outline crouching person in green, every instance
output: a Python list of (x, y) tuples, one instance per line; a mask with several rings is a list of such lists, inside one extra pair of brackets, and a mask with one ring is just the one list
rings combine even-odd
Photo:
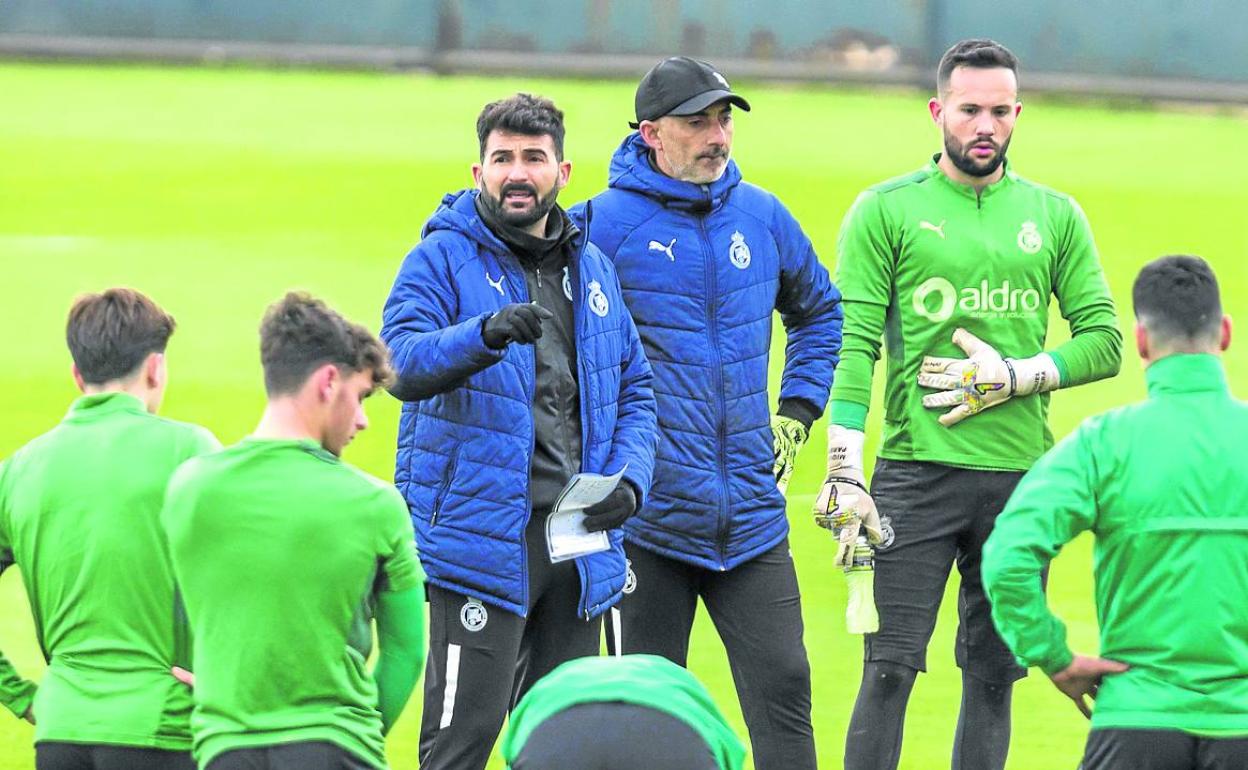
[(537, 682), (512, 712), (501, 750), (509, 770), (560, 770), (564, 768), (597, 768), (601, 770), (742, 770), (746, 748), (733, 732), (707, 691), (689, 671), (660, 656), (637, 654), (620, 656), (581, 658), (565, 663)]
[(190, 730), (191, 696), (171, 674), (171, 667), (186, 664), (188, 636), (175, 593), (173, 575), (159, 521), (164, 488), (180, 462), (220, 447), (205, 428), (156, 417), (168, 382), (164, 354), (175, 320), (144, 294), (125, 288), (80, 297), (71, 309), (66, 330), (75, 383), (82, 392), (60, 424), (22, 448), (0, 466), (0, 571), (15, 563), (19, 566), (48, 668), (39, 687), (21, 678), (0, 655), (0, 703), (35, 724), (36, 767), (40, 770), (187, 770), (193, 767)]
[[(368, 427), (362, 402), (392, 377), (385, 349), (373, 335), (307, 295), (292, 293), (269, 308), (261, 326), (261, 353), (268, 403), (256, 432), (230, 448), (185, 465), (171, 480), (162, 517), (194, 637), (194, 754), (201, 767), (211, 770), (355, 769), (385, 767), (384, 736), (397, 719), (419, 677), (424, 661), (423, 579), (406, 504), (392, 486), (345, 464), (338, 456), (358, 431)], [(379, 636), (379, 660), (371, 674), (365, 667), (374, 641), (370, 623), (375, 617)]]
[[(1220, 355), (1230, 344), (1231, 323), (1222, 311), (1216, 280), (1209, 266), (1197, 257), (1175, 256), (1156, 260), (1143, 268), (1134, 285), (1137, 349), (1146, 367), (1148, 400), (1091, 418), (1049, 452), (1023, 478), (997, 522), (984, 550), (983, 578), (999, 632), (1023, 665), (1039, 666), (1091, 721), (1082, 770), (1230, 770), (1244, 767), (1248, 746), (1248, 489), (1248, 405), (1231, 396)], [(1096, 534), (1094, 561), (1101, 658), (1074, 654), (1067, 645), (1065, 627), (1046, 607), (1040, 573), (1062, 546), (1087, 529)], [(1095, 698), (1094, 713), (1086, 699)]]

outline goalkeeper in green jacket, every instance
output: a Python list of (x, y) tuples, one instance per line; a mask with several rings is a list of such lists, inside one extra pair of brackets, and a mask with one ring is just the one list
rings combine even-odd
[[(1248, 760), (1248, 610), (1248, 405), (1231, 397), (1220, 355), (1230, 343), (1231, 320), (1223, 315), (1215, 276), (1203, 259), (1182, 256), (1159, 259), (1143, 268), (1134, 285), (1137, 349), (1146, 367), (1148, 400), (1089, 419), (1036, 464), (1020, 483), (984, 548), (983, 577), (997, 627), (1022, 664), (1039, 666), (1092, 722), (1082, 769), (1178, 770), (1243, 768)], [(1046, 607), (1039, 576), (1063, 545), (1088, 529), (1096, 535), (1094, 561), (1101, 658), (1076, 655), (1067, 647), (1065, 627)], [(1086, 701), (1096, 698), (1094, 715)]]
[[(881, 627), (866, 637), (863, 679), (850, 723), (845, 766), (851, 770), (886, 770), (897, 767), (906, 703), (918, 672), (925, 670), (927, 648), (952, 564), (961, 574), (956, 661), (963, 671), (963, 695), (952, 764), (955, 770), (1003, 768), (1011, 732), (1009, 710), (1013, 682), (1024, 674), (994, 629), (979, 577), (982, 545), (1021, 474), (1053, 444), (1047, 421), (1048, 392), (1114, 375), (1120, 366), (1121, 335), (1087, 220), (1071, 197), (1017, 176), (1005, 157), (1019, 111), (1016, 57), (993, 41), (973, 40), (958, 43), (943, 56), (937, 72), (938, 95), (928, 103), (932, 120), (942, 129), (944, 150), (918, 171), (873, 187), (861, 195), (848, 213), (839, 235), (837, 279), (844, 301), (843, 349), (831, 396), (827, 478), (816, 503), (816, 520), (836, 530), (842, 544), (837, 561), (846, 560), (861, 525), (876, 545), (875, 596)], [(874, 363), (880, 358), (882, 338), (887, 355), (883, 441), (868, 496), (862, 448)], [(1070, 325), (1072, 339), (1050, 350), (1045, 347), (1051, 296)], [(845, 516), (836, 501), (857, 498), (856, 516)]]

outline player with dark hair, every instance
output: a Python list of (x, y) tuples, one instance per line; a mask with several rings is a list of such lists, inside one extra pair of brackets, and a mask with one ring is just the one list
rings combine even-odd
[[(610, 262), (556, 203), (572, 169), (562, 155), (563, 115), (550, 100), (519, 94), (484, 107), (477, 124), (481, 158), (471, 166), (476, 189), (450, 194), (426, 224), (422, 240), (404, 260), (384, 309), (383, 337), (390, 347), (399, 376), (391, 392), (403, 402), (395, 480), (408, 501), (430, 586), (431, 643), (420, 744), (421, 767), (430, 770), (484, 768), (507, 712), (532, 684), (567, 659), (599, 654), (601, 617), (623, 594), (626, 570), (619, 526), (636, 511), (648, 493), (657, 437), (651, 372)], [(586, 529), (608, 532), (608, 549), (555, 563), (545, 525), (562, 489), (577, 472), (624, 475), (608, 497), (587, 509)]]
[[(983, 578), (998, 629), (1022, 664), (1039, 666), (1091, 721), (1082, 770), (1238, 770), (1248, 761), (1248, 548), (1248, 406), (1230, 394), (1221, 356), (1231, 342), (1231, 321), (1223, 314), (1216, 278), (1206, 261), (1190, 256), (1166, 256), (1143, 267), (1133, 289), (1136, 348), (1146, 368), (1148, 400), (1091, 418), (1044, 456), (1021, 480), (984, 548)], [(1064, 624), (1047, 608), (1039, 577), (1064, 545), (1086, 530), (1095, 533), (1094, 566), (1101, 658), (1074, 654), (1067, 644)]]
[(189, 639), (158, 517), (166, 484), (181, 462), (220, 447), (204, 428), (157, 417), (167, 383), (165, 352), (175, 320), (146, 296), (131, 289), (111, 289), (79, 298), (71, 309), (66, 331), (75, 382), (82, 393), (59, 426), (27, 444), (0, 466), (0, 571), (16, 563), (20, 568), (48, 669), (39, 687), (18, 677), (6, 660), (0, 656), (0, 703), (35, 724), (36, 767), (40, 770), (130, 770), (191, 768), (190, 695), (171, 673), (171, 667), (188, 665)]
[[(848, 211), (839, 235), (837, 284), (845, 297), (844, 347), (831, 396), (827, 477), (815, 503), (815, 519), (840, 535), (839, 564), (851, 559), (855, 529), (863, 525), (875, 542), (875, 598), (879, 614), (879, 632), (866, 635), (863, 678), (848, 730), (845, 765), (850, 770), (886, 770), (898, 766), (906, 704), (918, 673), (926, 669), (926, 651), (953, 563), (960, 573), (956, 662), (962, 670), (962, 700), (952, 760), (954, 770), (1001, 769), (1008, 753), (1013, 682), (1025, 675), (994, 630), (979, 574), (981, 550), (995, 519), (1022, 474), (1054, 441), (1047, 424), (1048, 392), (1112, 376), (1120, 367), (1121, 334), (1087, 220), (1069, 196), (1017, 176), (1006, 157), (1019, 111), (1016, 57), (990, 40), (967, 40), (950, 47), (937, 67), (938, 93), (928, 103), (930, 117), (942, 133), (942, 150), (922, 169), (867, 189)], [(875, 363), (881, 356), (881, 340), (887, 352), (884, 434), (868, 495), (863, 461), (864, 433)], [(1050, 298), (1055, 296), (1073, 338), (1050, 350), (1046, 349)], [(858, 501), (851, 511), (839, 506), (846, 498)]]
[[(367, 475), (340, 460), (341, 451), (367, 423), (363, 400), (392, 378), (384, 346), (370, 332), (305, 294), (291, 293), (268, 309), (261, 326), (261, 358), (268, 401), (256, 432), (232, 447), (184, 465), (171, 481), (161, 519), (168, 534), (174, 568), (194, 635), (194, 752), (201, 767), (216, 770), (276, 770), (385, 768), (384, 736), (398, 718), (419, 676), (425, 657), (423, 580), (405, 504), (390, 484)], [(378, 659), (371, 674), (365, 666), (373, 647), (372, 620), (377, 623)]]

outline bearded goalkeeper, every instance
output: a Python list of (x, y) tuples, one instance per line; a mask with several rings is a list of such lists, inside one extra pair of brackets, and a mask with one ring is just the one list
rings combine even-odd
[[(1004, 767), (1009, 742), (1011, 685), (1025, 674), (995, 631), (980, 577), (981, 548), (1021, 475), (1054, 442), (1046, 420), (1048, 392), (1112, 376), (1120, 367), (1122, 337), (1086, 218), (1072, 198), (1017, 176), (1005, 158), (1019, 112), (1016, 57), (994, 41), (968, 39), (949, 49), (937, 67), (938, 95), (929, 102), (930, 116), (943, 133), (944, 147), (923, 169), (867, 189), (850, 210), (840, 232), (837, 280), (845, 301), (844, 347), (832, 394), (828, 477), (816, 503), (816, 520), (841, 534), (840, 560), (846, 560), (860, 524), (876, 546), (875, 596), (880, 618), (879, 632), (866, 635), (863, 678), (850, 723), (845, 756), (846, 770), (897, 768), (906, 703), (917, 674), (926, 668), (926, 650), (952, 563), (961, 574), (956, 660), (963, 673), (963, 693), (952, 761), (954, 770)], [(873, 367), (881, 352), (881, 337), (887, 354), (885, 433), (868, 495), (862, 457)], [(1073, 339), (1046, 352), (1049, 300), (1054, 295)], [(856, 516), (836, 504), (856, 497)]]

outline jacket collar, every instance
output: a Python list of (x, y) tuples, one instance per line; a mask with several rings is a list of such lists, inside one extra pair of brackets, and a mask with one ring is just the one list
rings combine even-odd
[(140, 399), (128, 393), (115, 391), (80, 396), (72, 403), (68, 414), (69, 418), (97, 417), (103, 415), (124, 412), (139, 414), (147, 414), (147, 410)]
[(609, 172), (609, 187), (637, 192), (655, 200), (666, 207), (686, 210), (698, 213), (706, 213), (721, 207), (742, 179), (740, 171), (734, 160), (730, 159), (723, 175), (712, 184), (702, 185), (671, 178), (656, 169), (652, 163), (650, 149), (638, 132), (633, 132), (625, 138), (613, 156)]
[[(438, 208), (425, 224), (422, 230), (422, 239), (434, 231), (447, 230), (457, 232), (476, 242), (486, 249), (497, 254), (509, 254), (513, 251), (487, 226), (476, 207), (476, 199), (479, 193), (476, 189), (469, 188), (456, 192), (445, 194)], [(572, 234), (568, 242), (574, 249), (579, 249), (584, 239), (584, 226), (577, 232)]]
[(1173, 354), (1153, 362), (1145, 371), (1149, 397), (1165, 395), (1208, 392), (1230, 393), (1223, 363), (1219, 356), (1212, 354)]
[(929, 175), (959, 194), (972, 200), (980, 201), (1014, 185), (1017, 180), (1017, 176), (1012, 169), (1008, 159), (1003, 159), (1002, 164), (1004, 171), (1002, 178), (984, 188), (977, 193), (974, 187), (954, 181), (945, 174), (937, 165), (943, 153), (936, 153), (929, 161), (925, 169)]

